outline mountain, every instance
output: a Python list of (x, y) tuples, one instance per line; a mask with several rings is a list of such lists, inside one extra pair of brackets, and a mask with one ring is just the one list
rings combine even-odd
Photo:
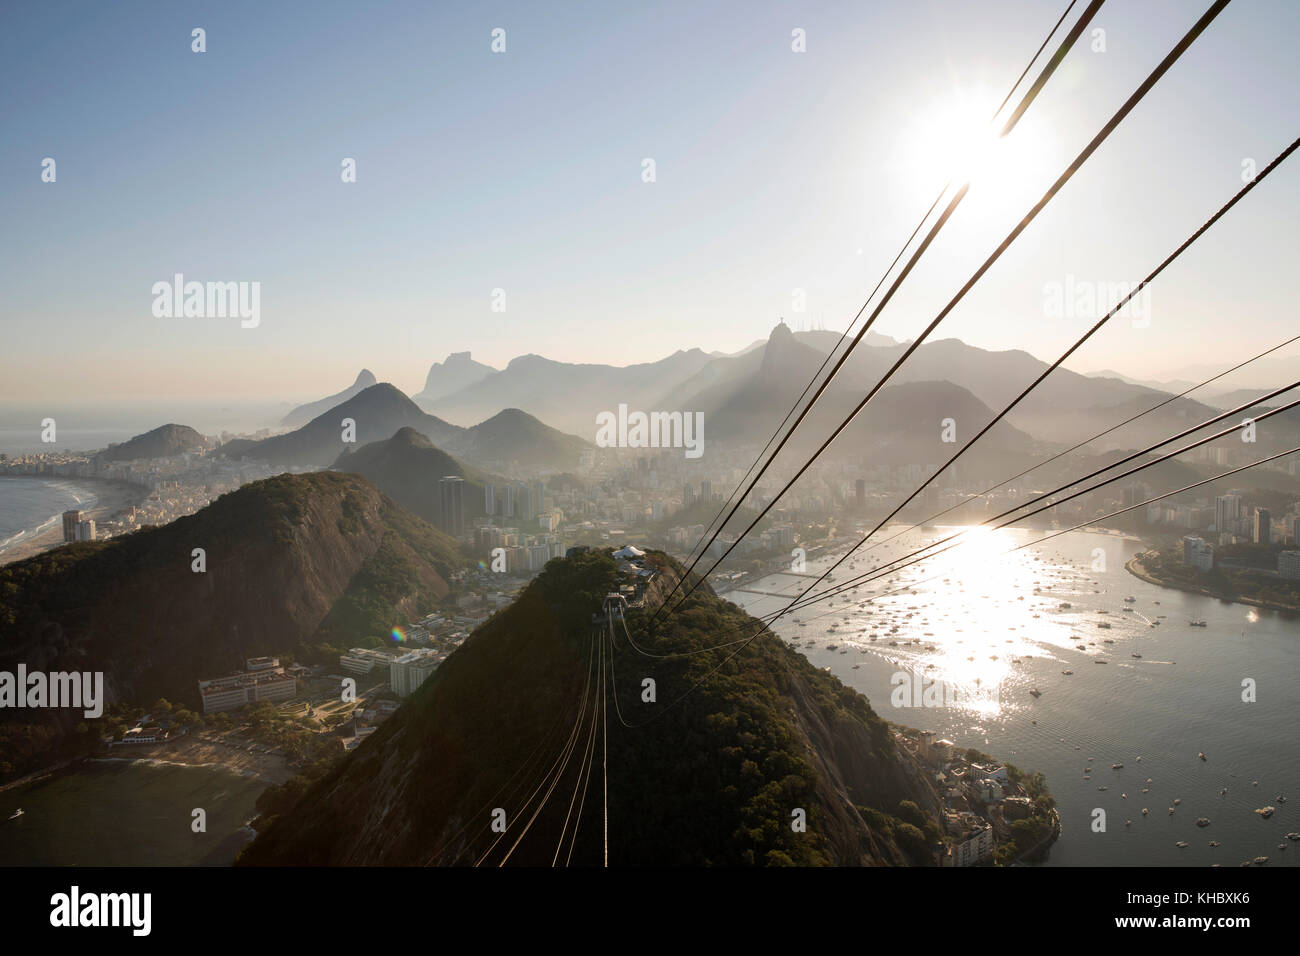
[[(779, 323), (763, 348), (706, 368), (684, 387), (685, 398), (676, 399), (686, 408), (704, 413), (706, 441), (752, 446), (765, 443), (798, 400), (805, 386), (822, 365), (825, 355)], [(968, 390), (949, 381), (903, 381), (883, 388), (826, 452), (831, 456), (864, 456), (874, 465), (940, 465), (992, 418), (995, 413)], [(851, 378), (832, 382), (781, 455), (783, 462), (811, 454), (861, 400), (869, 385), (854, 385)], [(1028, 462), (1039, 442), (1004, 421), (993, 427), (961, 464), (969, 473), (996, 472), (1011, 463)], [(944, 442), (944, 423), (952, 418), (955, 442)]]
[(677, 352), (659, 361), (622, 367), (594, 364), (576, 364), (553, 361), (533, 354), (514, 358), (506, 368), (434, 401), (421, 401), (423, 407), (447, 420), (463, 424), (484, 420), (508, 408), (522, 408), (548, 425), (573, 434), (594, 439), (597, 413), (616, 410), (620, 402), (634, 409), (651, 410), (646, 404), (659, 398), (714, 360), (699, 349)]
[(432, 403), (480, 381), (497, 370), (492, 367), (472, 360), (471, 352), (451, 353), (443, 363), (434, 363), (429, 370), (423, 390), (412, 396), (413, 400), (421, 404)]
[(1087, 373), (1088, 377), (1104, 379), (1117, 379), (1126, 383), (1158, 391), (1164, 391), (1176, 394), (1188, 389), (1197, 383), (1190, 381), (1163, 381), (1136, 379), (1111, 369), (1107, 369)]
[(466, 480), (463, 490), (466, 517), (484, 515), (484, 489), (487, 479), (475, 469), (463, 465), (450, 455), (434, 446), (425, 436), (409, 427), (401, 429), (389, 439), (368, 444), (354, 450), (346, 449), (333, 464), (333, 469), (362, 475), (401, 506), (436, 526), (444, 526), (438, 482), (442, 477), (457, 476)]
[(123, 443), (111, 445), (97, 456), (99, 460), (107, 462), (162, 458), (204, 450), (208, 445), (207, 439), (194, 429), (184, 425), (167, 424), (134, 437)]
[[(391, 384), (381, 383), (371, 386), (326, 411), (294, 431), (249, 444), (243, 442), (231, 456), (265, 460), (278, 465), (328, 467), (351, 444), (360, 444), (387, 439), (403, 427), (412, 427), (440, 446), (460, 435), (464, 430), (423, 412), (405, 395)], [(349, 443), (342, 440), (344, 419), (355, 421), (355, 443)]]
[[(299, 660), (335, 661), (341, 648), (382, 641), (392, 626), (426, 613), (450, 595), (449, 576), (466, 563), (452, 540), (394, 503), (361, 476), (319, 472), (305, 475), (285, 475), (249, 484), (172, 523), (105, 541), (73, 544), (0, 568), (0, 669), (12, 672), (20, 661), (31, 671), (103, 671), (107, 700), (148, 704), (162, 695), (199, 709), (196, 680), (241, 671), (246, 657), (292, 653)], [(0, 769), (19, 774), (57, 754), (51, 735), (74, 731), (82, 719), (80, 711), (4, 709), (0, 711)], [(205, 550), (206, 571), (193, 571), (195, 548)]]
[[(832, 333), (793, 333), (778, 324), (764, 346), (741, 355), (716, 359), (656, 404), (704, 411), (707, 436), (716, 441), (766, 442), (839, 337)], [(942, 416), (957, 420), (959, 442), (979, 428), (1048, 368), (1048, 364), (1021, 350), (987, 351), (953, 339), (942, 339), (921, 345), (862, 413), (855, 427), (871, 423), (869, 430), (859, 432), (857, 441), (871, 441), (871, 435), (915, 428), (918, 416), (910, 414), (906, 405), (898, 405), (901, 416), (890, 416), (882, 410), (891, 388), (908, 384), (947, 382), (966, 393), (949, 393), (957, 409)], [(1113, 378), (1092, 378), (1059, 367), (1004, 419), (1020, 433), (1001, 432), (1007, 448), (1030, 439), (1059, 447), (1083, 441), (1169, 399), (1172, 394)], [(869, 345), (864, 341), (852, 354), (799, 431), (824, 437), (902, 355), (907, 344)], [(1099, 440), (1097, 448), (1136, 448), (1151, 444), (1196, 421), (1212, 417), (1215, 407), (1182, 397)], [(942, 412), (945, 399), (937, 395), (922, 404)], [(987, 449), (1001, 425), (980, 442)], [(838, 444), (840, 448), (853, 443), (845, 436)]]
[(299, 406), (291, 411), (281, 420), (281, 424), (287, 426), (298, 426), (308, 422), (334, 407), (344, 402), (377, 383), (376, 377), (368, 370), (363, 368), (351, 386), (336, 394), (320, 400)]
[(565, 433), (546, 425), (531, 415), (516, 408), (507, 408), (485, 421), (466, 429), (453, 440), (452, 445), (461, 456), (483, 466), (514, 472), (562, 472), (575, 468), (583, 451), (594, 447), (579, 437)]
[[(754, 619), (702, 588), (654, 634), (640, 632), (645, 612), (631, 611), (627, 627), (658, 652), (679, 655), (647, 664), (620, 635), (614, 645), (590, 623), (605, 594), (621, 582), (616, 563), (606, 550), (552, 560), (517, 600), (482, 626), (374, 734), (303, 793), (257, 823), (258, 836), (239, 858), (240, 865), (470, 865), (485, 856), (494, 865), (519, 838), (511, 864), (550, 866), (578, 784), (593, 708), (608, 692), (615, 710), (600, 722), (608, 740), (594, 740), (594, 779), (574, 827), (573, 863), (597, 866), (602, 858), (603, 806), (607, 806), (610, 865), (844, 865), (928, 863), (944, 805), (931, 775), (893, 735), (865, 698), (820, 670), (768, 632), (757, 636), (718, 671), (716, 655), (699, 655)], [(580, 744), (537, 806), (527, 801), (568, 735)], [(649, 603), (655, 604), (681, 567), (659, 552), (650, 552), (645, 564), (658, 572)], [(610, 682), (587, 684), (601, 640), (605, 644)], [(490, 816), (498, 806), (506, 815), (505, 841), (495, 845)], [(643, 703), (641, 678), (654, 674), (659, 703)], [(807, 813), (807, 833), (795, 833), (790, 823), (796, 808)], [(601, 767), (608, 766), (606, 796)]]

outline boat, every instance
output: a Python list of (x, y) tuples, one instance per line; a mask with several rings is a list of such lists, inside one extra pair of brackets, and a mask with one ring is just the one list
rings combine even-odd
[(1190, 626), (1197, 627), (1207, 627), (1207, 622), (1203, 620), (1197, 621), (1193, 620), (1188, 622)]
[(1132, 653), (1131, 656), (1132, 658), (1139, 659), (1143, 656), (1142, 655), (1138, 653)]
[(1190, 845), (1185, 841), (1178, 841), (1175, 845), (1179, 848), (1185, 848)]
[(1112, 763), (1112, 770), (1121, 769), (1125, 766), (1121, 763)]
[(1195, 822), (1198, 827), (1204, 828), (1209, 826), (1211, 822), (1208, 818), (1200, 817)]
[(1207, 759), (1206, 755), (1202, 752), (1198, 752), (1198, 758), (1203, 761), (1207, 761)]
[(1096, 622), (1096, 627), (1104, 629), (1111, 629), (1112, 625), (1108, 622)]
[(1257, 809), (1253, 812), (1265, 819), (1267, 819), (1271, 817), (1275, 811), (1274, 806), (1265, 806), (1265, 807)]
[(1041, 697), (1041, 692), (1036, 688), (1034, 688), (1029, 691), (1029, 693), (1036, 698)]
[(25, 811), (21, 808), (17, 808), (11, 816), (7, 820), (13, 820), (23, 815)]
[(1136, 598), (1130, 595), (1124, 598), (1125, 603), (1136, 603)]

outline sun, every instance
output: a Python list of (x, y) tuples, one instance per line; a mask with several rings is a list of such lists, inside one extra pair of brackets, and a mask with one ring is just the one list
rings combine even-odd
[(945, 183), (951, 183), (950, 193), (968, 182), (973, 192), (997, 192), (1044, 164), (1046, 149), (1027, 114), (1006, 136), (999, 135), (1015, 107), (1016, 97), (1000, 110), (1001, 98), (984, 89), (956, 90), (912, 110), (899, 135), (897, 162), (905, 187), (931, 199)]

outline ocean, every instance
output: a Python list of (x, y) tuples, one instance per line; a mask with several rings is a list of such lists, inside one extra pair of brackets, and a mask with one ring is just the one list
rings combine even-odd
[(17, 477), (0, 477), (0, 554), (16, 545), (39, 535), (60, 524), (62, 512), (74, 508), (85, 511), (93, 509), (98, 503), (98, 493), (93, 483), (73, 480)]
[[(1266, 855), (1270, 867), (1295, 865), (1300, 849), (1285, 836), (1300, 829), (1300, 743), (1290, 729), (1300, 704), (1300, 619), (1291, 616), (1151, 585), (1126, 572), (1124, 562), (1144, 546), (1120, 535), (1075, 532), (1008, 554), (1008, 549), (1041, 537), (1045, 532), (1010, 529), (982, 535), (962, 558), (914, 565), (836, 601), (797, 611), (775, 627), (810, 659), (868, 697), (875, 711), (890, 721), (920, 729), (1044, 775), (1061, 811), (1062, 829), (1048, 866), (1235, 865)], [(909, 532), (834, 573), (838, 583), (945, 534)], [(925, 707), (925, 699), (892, 698), (896, 680), (918, 681), (937, 681), (943, 706)], [(737, 591), (726, 596), (752, 613), (768, 613), (784, 605), (780, 599)], [(752, 585), (758, 589), (795, 593), (813, 582), (779, 573)], [(819, 573), (832, 562), (809, 562), (808, 572)], [(1253, 811), (1275, 806), (1268, 820)]]
[[(181, 766), (160, 762), (124, 759), (95, 761), (0, 794), (0, 866), (152, 866), (229, 865), (252, 836), (245, 824), (255, 815), (255, 802), (266, 782), (218, 768)], [(196, 807), (206, 811), (206, 832), (197, 833), (191, 828)], [(21, 807), (23, 815), (12, 816)]]

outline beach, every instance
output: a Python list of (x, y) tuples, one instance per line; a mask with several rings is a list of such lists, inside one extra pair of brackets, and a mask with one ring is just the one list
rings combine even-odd
[[(122, 482), (91, 478), (53, 479), (65, 484), (86, 489), (93, 493), (94, 505), (83, 509), (83, 519), (92, 519), (101, 522), (142, 501), (147, 493), (142, 487)], [(11, 543), (0, 552), (0, 565), (22, 560), (63, 544), (62, 522), (48, 520), (59, 516), (52, 513), (38, 526), (27, 530), (24, 537)], [(32, 480), (30, 475), (22, 478), (0, 478), (0, 494), (4, 493), (6, 481)]]
[(97, 758), (101, 760), (133, 760), (189, 767), (219, 768), (247, 777), (253, 777), (268, 784), (282, 784), (295, 776), (296, 771), (289, 767), (283, 755), (266, 753), (264, 745), (256, 745), (259, 752), (248, 752), (249, 741), (227, 743), (223, 738), (201, 734), (191, 734), (168, 742), (155, 745), (123, 746), (114, 747), (110, 756)]

